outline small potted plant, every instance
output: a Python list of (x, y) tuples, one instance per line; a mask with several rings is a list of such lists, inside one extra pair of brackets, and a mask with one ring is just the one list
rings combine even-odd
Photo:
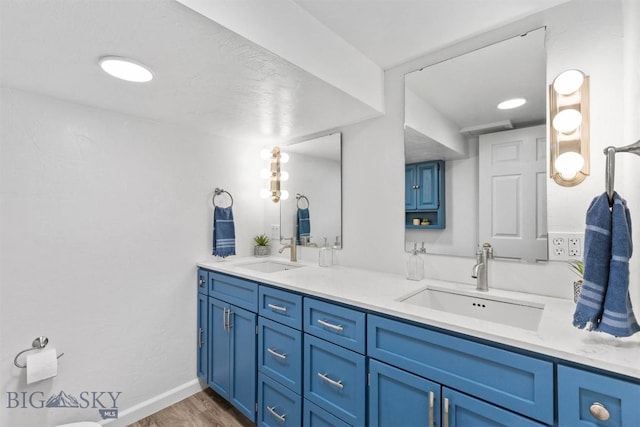
[(270, 244), (270, 239), (266, 234), (255, 235), (254, 240), (255, 244), (254, 249), (254, 256), (258, 257), (262, 257), (269, 256), (271, 247)]
[(583, 281), (584, 268), (584, 264), (582, 260), (574, 260), (569, 263), (571, 270), (579, 276), (579, 279), (573, 282), (574, 290), (574, 302), (577, 303), (580, 294)]

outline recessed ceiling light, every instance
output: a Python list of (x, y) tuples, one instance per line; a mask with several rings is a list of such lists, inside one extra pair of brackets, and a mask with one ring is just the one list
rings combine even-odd
[(522, 98), (512, 98), (514, 99), (509, 99), (502, 102), (497, 105), (497, 108), (502, 110), (518, 108), (526, 103), (526, 99)]
[(115, 56), (106, 56), (99, 59), (100, 67), (107, 73), (114, 77), (131, 82), (147, 82), (153, 79), (153, 73), (145, 66), (133, 60)]

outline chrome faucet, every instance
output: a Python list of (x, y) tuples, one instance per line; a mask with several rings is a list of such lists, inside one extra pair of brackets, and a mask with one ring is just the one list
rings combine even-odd
[(290, 261), (293, 262), (297, 262), (297, 252), (296, 237), (294, 236), (292, 237), (291, 238), (290, 243), (284, 245), (279, 249), (279, 253), (282, 253), (286, 248), (290, 248)]
[(476, 252), (476, 263), (473, 267), (472, 272), (472, 278), (477, 278), (477, 291), (488, 291), (488, 260), (493, 257), (493, 250), (492, 246), (488, 243), (484, 243), (481, 249), (479, 246)]

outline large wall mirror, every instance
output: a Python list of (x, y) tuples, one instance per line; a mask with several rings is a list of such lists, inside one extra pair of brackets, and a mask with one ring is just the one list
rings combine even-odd
[[(546, 56), (544, 46), (545, 30), (541, 28), (527, 33), (421, 69), (405, 75), (405, 164), (410, 165), (436, 160), (444, 160), (444, 201), (446, 221), (443, 228), (407, 224), (405, 232), (407, 249), (415, 242), (424, 242), (427, 253), (461, 256), (474, 256), (478, 243), (491, 242), (496, 256), (534, 262), (547, 259), (546, 188)], [(524, 98), (526, 103), (514, 109), (498, 109), (498, 103), (514, 98)]]
[(299, 245), (318, 247), (323, 246), (325, 237), (328, 245), (337, 248), (342, 248), (342, 207), (341, 174), (341, 133), (334, 133), (329, 135), (284, 146), (283, 151), (289, 155), (289, 161), (285, 166), (290, 178), (283, 185), (289, 193), (288, 199), (279, 201), (280, 213), (280, 238), (288, 238), (297, 234)]

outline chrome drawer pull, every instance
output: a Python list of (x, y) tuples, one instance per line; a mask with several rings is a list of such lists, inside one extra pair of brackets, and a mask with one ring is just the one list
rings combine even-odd
[(449, 427), (449, 400), (450, 399), (446, 398), (444, 400), (444, 427)]
[(276, 351), (270, 348), (267, 348), (267, 351), (274, 356), (284, 360), (285, 359), (287, 358), (286, 354), (283, 354)]
[(321, 319), (318, 319), (317, 322), (318, 323), (328, 328), (339, 331), (343, 331), (344, 330), (343, 326), (339, 325), (334, 325), (336, 324), (329, 323)]
[(589, 409), (592, 416), (598, 420), (602, 421), (606, 421), (610, 419), (610, 414), (609, 412), (604, 405), (598, 402), (593, 402), (595, 403), (592, 403)]
[(269, 303), (268, 306), (270, 309), (275, 310), (281, 312), (287, 312), (287, 308), (282, 306), (276, 305)]
[(198, 283), (201, 288), (205, 283), (205, 280), (201, 278), (200, 278)]
[(337, 381), (334, 380), (328, 377), (327, 374), (323, 374), (319, 372), (317, 374), (321, 379), (330, 384), (340, 389), (343, 389), (344, 387), (341, 380)]
[(278, 414), (275, 410), (275, 407), (271, 407), (267, 406), (267, 410), (275, 417), (282, 422), (286, 422), (286, 414), (282, 415)]
[(200, 348), (203, 346), (204, 342), (203, 336), (204, 332), (203, 328), (198, 328), (198, 336), (199, 334), (198, 341), (198, 348)]
[(429, 395), (429, 422), (428, 426), (430, 427), (434, 427), (434, 392), (430, 390)]

